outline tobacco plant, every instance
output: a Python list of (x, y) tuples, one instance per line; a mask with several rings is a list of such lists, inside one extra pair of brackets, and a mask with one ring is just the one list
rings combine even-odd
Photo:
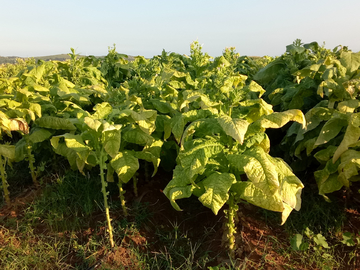
[[(69, 119), (50, 119), (46, 123), (42, 123), (44, 118), (38, 120), (37, 124), (44, 127), (55, 128), (53, 124), (55, 120), (67, 120), (69, 127), (74, 124), (74, 131), (60, 135), (51, 137), (51, 143), (56, 153), (61, 155), (67, 157), (71, 167), (76, 168), (83, 174), (86, 167), (100, 166), (100, 177), (102, 185), (101, 191), (103, 195), (110, 242), (112, 247), (115, 245), (114, 241), (108, 202), (107, 181), (114, 181), (113, 176), (115, 171), (118, 177), (119, 195), (125, 217), (128, 213), (125, 204), (123, 185), (133, 178), (139, 167), (138, 158), (153, 162), (157, 169), (159, 161), (156, 155), (160, 156), (160, 151), (155, 149), (161, 147), (162, 142), (155, 141), (150, 135), (155, 126), (154, 119), (156, 116), (156, 112), (148, 111), (136, 112), (130, 109), (125, 109), (121, 110), (112, 108), (108, 102), (102, 102), (93, 107), (94, 114), (79, 110), (76, 112), (77, 118)], [(121, 143), (122, 137), (124, 137), (125, 142), (136, 143), (140, 145), (145, 145), (142, 151), (138, 151), (128, 150), (120, 146), (127, 143)], [(122, 136), (121, 134), (126, 126), (127, 132)]]
[[(10, 205), (10, 194), (8, 188), (8, 184), (6, 178), (6, 163), (15, 160), (15, 146), (8, 143), (0, 144), (0, 173), (2, 181), (2, 185), (4, 197), (7, 204)], [(9, 119), (7, 115), (0, 111), (0, 139), (3, 139), (3, 135), (5, 135), (12, 139), (11, 131), (15, 131), (20, 132), (26, 134), (29, 132), (29, 127), (24, 119)]]
[(360, 105), (359, 97), (360, 89), (360, 53), (342, 52), (337, 60), (329, 56), (323, 60), (296, 73), (300, 81), (307, 78), (309, 79), (318, 80), (318, 84), (317, 93), (323, 100), (307, 112), (305, 116), (308, 124), (302, 128), (296, 125), (290, 128), (284, 141), (284, 145), (293, 142), (292, 152), (295, 156), (305, 159), (312, 154), (321, 165), (318, 170), (314, 173), (319, 189), (319, 194), (328, 200), (328, 198), (325, 194), (339, 190), (344, 186), (348, 188), (352, 181), (358, 181), (358, 176), (359, 166), (356, 159), (360, 135), (359, 109)]
[[(193, 90), (177, 90), (177, 106), (172, 106), (173, 110), (168, 109), (173, 115), (164, 125), (165, 139), (170, 138), (171, 133), (179, 144), (180, 150), (172, 179), (164, 190), (164, 194), (168, 197), (173, 207), (177, 210), (181, 210), (176, 200), (189, 197), (193, 195), (197, 196), (204, 206), (209, 207), (216, 215), (224, 205), (228, 203), (227, 218), (227, 235), (229, 252), (233, 258), (235, 249), (234, 236), (236, 231), (234, 218), (240, 202), (244, 200), (266, 209), (281, 212), (283, 224), (293, 209), (299, 210), (301, 203), (300, 195), (303, 184), (292, 172), (290, 168), (282, 159), (271, 157), (268, 153), (270, 149), (270, 142), (265, 132), (266, 128), (280, 128), (290, 121), (296, 121), (304, 125), (304, 117), (300, 110), (292, 110), (280, 113), (274, 113), (271, 106), (262, 100), (261, 95), (266, 91), (254, 82), (246, 84), (247, 77), (233, 72), (232, 65), (222, 56), (207, 64), (203, 61), (193, 61), (208, 69), (195, 68), (197, 75), (200, 71), (203, 75), (201, 79), (187, 77), (186, 73), (176, 77), (186, 79), (181, 83), (190, 85)], [(198, 53), (193, 56), (203, 58)], [(200, 89), (196, 89), (199, 84), (203, 85)]]

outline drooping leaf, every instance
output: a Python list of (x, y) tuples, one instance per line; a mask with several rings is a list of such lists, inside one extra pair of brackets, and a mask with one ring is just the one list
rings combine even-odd
[(189, 178), (186, 172), (182, 167), (178, 165), (175, 169), (173, 173), (173, 179), (168, 183), (163, 192), (170, 201), (173, 208), (177, 210), (177, 211), (181, 211), (181, 209), (177, 203), (176, 202), (177, 199), (188, 198), (192, 195), (192, 192), (194, 188), (190, 183), (191, 183), (192, 179)]
[(139, 113), (132, 111), (131, 112), (131, 116), (134, 121), (138, 124), (141, 130), (150, 135), (155, 129), (155, 123), (157, 115), (157, 112), (153, 110), (144, 110)]
[(244, 138), (247, 131), (248, 125), (249, 127), (249, 122), (245, 120), (234, 118), (224, 115), (222, 115), (217, 119), (220, 125), (223, 129), (227, 135), (231, 136), (233, 138), (241, 144), (243, 144)]
[[(290, 211), (293, 209), (299, 211), (301, 207), (301, 193), (304, 186), (300, 179), (295, 176), (291, 169), (282, 159), (278, 158), (272, 158), (272, 162), (276, 164), (279, 181), (281, 184), (281, 189), (280, 193), (282, 201), (292, 208)], [(283, 218), (287, 219), (288, 216), (283, 215)]]
[(51, 143), (54, 148), (54, 152), (59, 155), (66, 157), (71, 167), (71, 169), (76, 170), (77, 168), (76, 160), (78, 157), (77, 152), (71, 149), (66, 146), (65, 142), (60, 142), (60, 137), (52, 137), (50, 141), (51, 141)]
[(207, 136), (213, 136), (216, 134), (224, 135), (226, 134), (223, 129), (220, 125), (217, 119), (211, 118), (207, 118), (205, 119), (200, 119), (193, 122), (189, 125), (188, 126), (183, 133), (182, 139), (181, 142), (181, 146), (183, 146), (186, 141), (192, 139), (192, 136), (203, 138)]
[(99, 103), (95, 105), (93, 109), (94, 109), (95, 113), (93, 115), (94, 118), (97, 119), (105, 119), (112, 111), (112, 107), (109, 103), (105, 102), (101, 103)]
[(265, 115), (255, 122), (254, 121), (254, 125), (259, 125), (260, 127), (265, 129), (270, 128), (280, 128), (290, 121), (295, 121), (305, 126), (306, 123), (305, 118), (303, 114), (300, 110), (294, 109), (295, 110), (290, 110), (283, 112), (275, 112), (269, 115)]
[(173, 111), (173, 109), (169, 103), (164, 100), (153, 99), (149, 101), (152, 103), (156, 110), (163, 114), (167, 114)]
[(360, 53), (346, 52), (342, 52), (340, 58), (341, 64), (345, 67), (347, 68), (348, 73), (351, 73), (357, 70), (360, 66)]
[(107, 170), (106, 181), (109, 182), (114, 182), (114, 174), (115, 170), (114, 169), (109, 162), (108, 164), (107, 162)]
[(318, 161), (323, 164), (326, 164), (328, 160), (330, 160), (333, 156), (337, 148), (336, 146), (331, 146), (333, 145), (329, 146), (325, 149), (323, 149), (317, 152), (314, 156), (317, 160)]
[(84, 123), (91, 129), (97, 131), (98, 131), (98, 130), (102, 124), (103, 123), (99, 121), (99, 120), (91, 118), (92, 117), (85, 117), (84, 119)]
[(36, 119), (35, 124), (39, 126), (40, 127), (52, 129), (65, 130), (76, 130), (76, 128), (72, 122), (69, 119), (56, 117), (50, 116), (43, 116), (43, 117)]
[(186, 124), (184, 119), (182, 115), (176, 115), (171, 119), (171, 123), (172, 133), (174, 134), (175, 138), (177, 141), (179, 143), (183, 134), (185, 125)]
[(26, 141), (24, 137), (18, 141), (15, 146), (15, 161), (18, 162), (24, 159), (27, 155), (27, 146), (28, 146)]
[(352, 100), (347, 100), (339, 103), (337, 108), (340, 112), (345, 113), (350, 112), (348, 113), (353, 113), (356, 108), (360, 107), (360, 100), (354, 99), (350, 99)]
[(345, 114), (335, 113), (331, 119), (327, 121), (321, 130), (319, 135), (315, 143), (315, 146), (327, 143), (329, 141), (337, 136), (343, 127), (347, 125), (347, 117)]
[(150, 135), (146, 133), (138, 127), (134, 128), (129, 130), (123, 131), (123, 139), (128, 142), (140, 145), (150, 145), (154, 140), (154, 138)]
[(147, 159), (143, 158), (146, 160), (153, 163), (154, 168), (153, 177), (157, 172), (158, 168), (160, 164), (161, 159), (160, 159), (163, 142), (162, 140), (155, 140), (152, 144), (144, 147), (143, 151), (149, 158)]
[(210, 157), (219, 153), (222, 151), (223, 147), (220, 143), (201, 139), (202, 140), (198, 140), (198, 144), (193, 147), (187, 151), (181, 152), (178, 156), (179, 164), (185, 169), (189, 171), (187, 172), (191, 175), (190, 178), (191, 178), (195, 175), (201, 173), (204, 169), (207, 162)]
[[(69, 163), (70, 163), (72, 167), (75, 163), (80, 172), (83, 173), (83, 169), (86, 161), (91, 151), (91, 150), (84, 142), (81, 135), (76, 135), (69, 133), (58, 136), (53, 136), (50, 141), (55, 150), (55, 152), (68, 158)], [(59, 139), (64, 138), (65, 144), (61, 143)]]
[(8, 145), (0, 144), (0, 155), (3, 157), (7, 158), (11, 160), (14, 160), (15, 158), (15, 145)]
[(359, 140), (360, 136), (360, 113), (355, 113), (353, 114), (352, 114), (350, 119), (342, 141), (341, 142), (339, 146), (336, 150), (333, 157), (333, 162), (337, 161), (340, 156), (348, 149), (350, 145), (355, 143)]
[(110, 162), (111, 166), (113, 167), (119, 178), (122, 183), (127, 183), (134, 175), (139, 168), (139, 163), (137, 158), (133, 155), (131, 151), (122, 151), (124, 152), (119, 152)]
[(341, 162), (338, 167), (338, 174), (339, 172), (338, 178), (339, 182), (346, 186), (349, 186), (349, 181), (353, 181), (354, 177), (358, 176), (360, 168), (360, 152), (355, 150), (350, 149), (346, 151), (341, 155)]
[(235, 192), (240, 198), (245, 200), (250, 203), (265, 209), (278, 212), (282, 212), (284, 209), (283, 203), (280, 196), (279, 196), (278, 192), (270, 195), (264, 192), (260, 188), (256, 187), (253, 182), (245, 181), (247, 182), (238, 182), (232, 186), (231, 190)]
[(333, 165), (332, 160), (327, 161), (327, 165), (324, 169), (316, 171), (314, 174), (319, 190), (319, 194), (324, 196), (324, 198), (328, 200), (325, 194), (330, 193), (331, 193), (340, 189), (341, 189), (344, 184), (338, 180), (338, 174), (334, 172), (336, 172), (340, 163), (338, 160), (335, 165), (334, 163)]
[(219, 211), (227, 201), (229, 197), (229, 191), (232, 185), (232, 184), (236, 182), (236, 177), (232, 174), (215, 172), (212, 174), (203, 181), (203, 185), (205, 189), (205, 193), (204, 193), (199, 197), (199, 201), (205, 206), (211, 209), (216, 216)]
[(8, 126), (10, 131), (19, 131), (25, 134), (28, 134), (29, 132), (29, 126), (27, 122), (24, 119), (18, 118), (14, 119), (9, 119), (9, 126)]
[(29, 108), (29, 110), (33, 111), (38, 117), (42, 117), (42, 109), (40, 104), (34, 103), (30, 103)]
[(232, 166), (236, 168), (240, 171), (244, 171), (249, 179), (253, 184), (256, 187), (264, 193), (270, 196), (279, 191), (280, 185), (275, 165), (269, 157), (270, 157), (264, 150), (264, 149), (258, 146), (254, 146), (241, 154), (229, 155), (227, 158)]
[(29, 136), (29, 140), (33, 143), (37, 143), (42, 142), (50, 138), (52, 134), (49, 130), (44, 129), (40, 128), (35, 128), (31, 133)]
[(115, 157), (118, 152), (120, 148), (121, 136), (121, 125), (111, 125), (107, 123), (105, 124), (104, 125), (104, 129), (102, 133), (101, 141), (106, 152), (113, 158)]

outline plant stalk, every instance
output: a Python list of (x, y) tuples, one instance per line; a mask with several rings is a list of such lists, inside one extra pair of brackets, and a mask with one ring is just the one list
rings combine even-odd
[(133, 188), (135, 196), (136, 197), (138, 197), (138, 192), (137, 185), (138, 179), (136, 173), (135, 173), (133, 177)]
[(26, 134), (26, 140), (27, 158), (29, 163), (29, 167), (31, 174), (33, 182), (38, 188), (39, 184), (37, 180), (37, 176), (36, 174), (34, 165), (35, 161), (34, 155), (32, 153), (32, 146), (28, 138)]
[(102, 186), (102, 189), (101, 189), (103, 196), (104, 200), (104, 204), (106, 213), (106, 217), (108, 226), (108, 230), (111, 248), (113, 248), (115, 245), (113, 237), (113, 229), (111, 224), (111, 220), (109, 211), (109, 207), (107, 197), (107, 190), (106, 192), (107, 182), (105, 181), (104, 172), (104, 163), (105, 163), (103, 159), (103, 151), (101, 151), (100, 158), (100, 174)]
[(10, 194), (8, 190), (8, 184), (6, 180), (6, 170), (5, 172), (6, 159), (3, 160), (3, 158), (0, 154), (0, 171), (2, 180), (2, 184), (5, 200), (7, 205), (9, 205), (11, 204), (9, 194)]
[(150, 174), (149, 163), (145, 161), (145, 177), (146, 181), (149, 181), (150, 179)]
[(124, 198), (125, 191), (123, 189), (121, 180), (119, 178), (118, 188), (119, 186), (119, 196), (121, 203), (122, 208), (124, 213), (124, 216), (128, 216), (128, 215), (125, 203), (125, 196)]
[(238, 209), (238, 207), (232, 194), (230, 194), (228, 202), (229, 208), (225, 213), (227, 218), (227, 224), (226, 222), (227, 230), (227, 234), (229, 255), (231, 259), (235, 259), (235, 236), (236, 232), (235, 219), (236, 213)]

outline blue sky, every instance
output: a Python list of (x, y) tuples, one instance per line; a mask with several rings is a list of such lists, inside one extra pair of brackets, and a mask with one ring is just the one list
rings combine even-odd
[(321, 45), (324, 41), (326, 47), (331, 49), (338, 45), (346, 45), (355, 52), (360, 51), (360, 14), (360, 0), (303, 0), (299, 1), (271, 0), (217, 0), (185, 0), (181, 1), (139, 0), (115, 1), (71, 0), (54, 1), (34, 0), (29, 1), (19, 0), (0, 0), (1, 13), (0, 20), (0, 56), (16, 56), (25, 57), (69, 53), (71, 47), (75, 48), (77, 53), (88, 55), (106, 55), (109, 47), (115, 44), (119, 53), (149, 57), (159, 54), (164, 50), (188, 55), (191, 41), (198, 40), (203, 46), (203, 50), (213, 56), (219, 56), (226, 47), (235, 47), (239, 55), (261, 56), (266, 55), (275, 56), (283, 54), (286, 46), (299, 37), (305, 44), (316, 40)]

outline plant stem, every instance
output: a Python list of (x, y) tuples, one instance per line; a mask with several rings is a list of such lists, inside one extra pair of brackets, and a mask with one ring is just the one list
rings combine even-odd
[(3, 162), (3, 158), (0, 154), (0, 171), (2, 180), (2, 184), (5, 200), (8, 205), (10, 205), (11, 204), (9, 194), (10, 194), (8, 190), (8, 184), (6, 180), (6, 171), (5, 173), (6, 158)]
[(124, 216), (127, 216), (128, 215), (125, 203), (125, 196), (124, 198), (125, 191), (123, 189), (121, 180), (119, 178), (118, 188), (119, 186), (119, 196), (121, 203), (124, 214)]
[(231, 193), (228, 202), (229, 208), (225, 213), (227, 218), (227, 222), (226, 225), (228, 230), (227, 231), (228, 247), (229, 251), (229, 255), (231, 259), (235, 259), (235, 235), (236, 231), (235, 220), (235, 216), (238, 209), (238, 207), (236, 203), (235, 202), (234, 197)]
[(25, 135), (26, 140), (27, 158), (29, 163), (29, 167), (31, 174), (33, 182), (36, 186), (39, 186), (39, 183), (38, 183), (36, 174), (34, 166), (35, 161), (34, 157), (32, 153), (32, 146), (29, 140), (27, 135)]
[(108, 230), (110, 242), (112, 248), (115, 246), (113, 236), (113, 229), (111, 224), (111, 220), (109, 211), (109, 207), (107, 197), (107, 190), (106, 192), (107, 182), (105, 181), (104, 172), (104, 166), (105, 162), (103, 159), (103, 151), (101, 151), (99, 163), (100, 163), (100, 174), (102, 186), (102, 189), (101, 189), (103, 196), (104, 200), (104, 204), (106, 213), (106, 217), (108, 226)]
[(133, 177), (133, 187), (135, 196), (138, 197), (138, 193), (137, 184), (138, 180), (137, 177), (137, 173), (135, 173)]
[(144, 165), (145, 171), (145, 180), (148, 181), (150, 180), (149, 163), (145, 161)]

